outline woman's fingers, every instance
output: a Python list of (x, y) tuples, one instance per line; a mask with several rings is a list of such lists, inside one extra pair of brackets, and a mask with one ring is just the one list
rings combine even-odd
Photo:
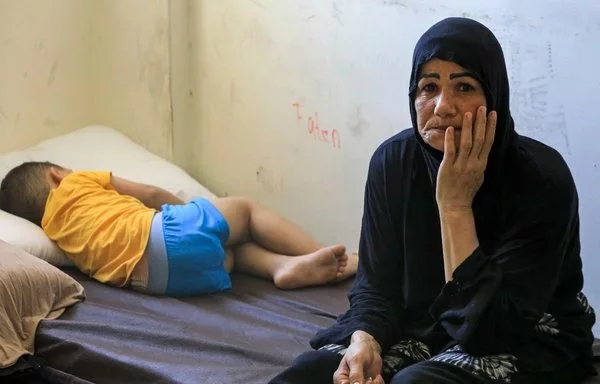
[(472, 148), (473, 142), (473, 117), (471, 113), (467, 112), (464, 117), (461, 132), (460, 145), (458, 150), (457, 159), (457, 164), (466, 164), (470, 156)]
[(378, 382), (377, 378), (381, 376), (380, 375), (382, 368), (382, 361), (380, 357), (378, 356), (373, 355), (371, 359), (370, 363), (366, 368), (366, 373), (367, 377), (371, 379), (371, 380), (370, 384), (375, 384)]
[(474, 127), (473, 132), (473, 144), (471, 156), (472, 158), (477, 159), (479, 158), (483, 148), (485, 141), (488, 120), (486, 114), (487, 116), (486, 107), (482, 106), (477, 109), (477, 116)]
[(350, 366), (350, 370), (349, 379), (350, 384), (365, 384), (367, 378), (365, 378), (364, 373), (364, 366), (361, 360), (361, 364), (353, 364)]
[(349, 380), (350, 371), (346, 358), (344, 357), (341, 361), (339, 365), (337, 370), (334, 372), (333, 379), (333, 383), (336, 384), (350, 384), (350, 378)]
[(487, 120), (485, 139), (483, 146), (481, 151), (479, 155), (479, 159), (487, 161), (490, 152), (494, 141), (497, 121), (497, 111), (491, 111)]
[(438, 205), (442, 204), (448, 206), (453, 205), (462, 207), (471, 205), (475, 194), (482, 184), (487, 162), (487, 158), (491, 150), (494, 139), (496, 126), (496, 111), (491, 112), (488, 116), (485, 106), (477, 109), (475, 125), (473, 121), (473, 113), (466, 112), (463, 119), (460, 143), (457, 150), (455, 144), (455, 135), (453, 126), (446, 130), (444, 145), (444, 156), (436, 179), (436, 198)]
[(444, 161), (448, 162), (451, 166), (454, 162), (456, 157), (455, 133), (453, 127), (449, 127), (445, 132), (444, 151)]

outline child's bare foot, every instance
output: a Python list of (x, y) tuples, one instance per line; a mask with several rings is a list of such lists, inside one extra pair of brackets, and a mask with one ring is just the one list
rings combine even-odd
[(339, 268), (339, 259), (345, 257), (345, 247), (340, 245), (323, 248), (313, 253), (299, 256), (289, 257), (285, 262), (275, 273), (274, 278), (274, 282), (277, 287), (281, 289), (295, 289), (309, 286), (325, 284), (337, 280)]
[(340, 282), (356, 274), (358, 266), (358, 253), (354, 253), (350, 255), (344, 255), (345, 257), (339, 262), (338, 266), (338, 270), (336, 275), (335, 282)]

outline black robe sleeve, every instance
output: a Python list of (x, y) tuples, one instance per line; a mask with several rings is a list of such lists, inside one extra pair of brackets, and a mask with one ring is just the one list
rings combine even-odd
[[(384, 354), (397, 340), (400, 332), (399, 325), (403, 298), (400, 279), (398, 278), (401, 274), (402, 256), (392, 220), (387, 192), (386, 178), (391, 177), (396, 178), (402, 176), (397, 174), (387, 175), (386, 170), (387, 157), (390, 156), (384, 145), (374, 153), (370, 163), (365, 192), (364, 207), (359, 250), (359, 265), (356, 278), (349, 294), (350, 308), (346, 313), (339, 317), (337, 323), (330, 328), (318, 332), (311, 342), (312, 347), (316, 348), (328, 344), (348, 345), (353, 332), (360, 330), (367, 332), (375, 338), (381, 346)], [(389, 168), (397, 170), (398, 166)]]
[[(447, 283), (430, 309), (432, 314), (446, 330), (448, 334), (470, 354), (477, 356), (510, 352), (522, 340), (526, 340), (546, 310), (556, 291), (564, 260), (573, 253), (579, 253), (579, 228), (577, 194), (574, 183), (569, 172), (562, 172), (560, 178), (554, 178), (527, 189), (536, 191), (521, 197), (515, 208), (517, 221), (498, 241), (498, 245), (487, 255), (480, 247), (454, 271), (453, 280)], [(574, 287), (575, 292), (582, 287)]]

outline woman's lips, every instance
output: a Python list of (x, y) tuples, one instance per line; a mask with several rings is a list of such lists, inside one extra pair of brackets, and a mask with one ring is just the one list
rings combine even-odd
[[(450, 125), (444, 126), (438, 126), (429, 128), (430, 130), (445, 131), (450, 127)], [(460, 127), (452, 126), (453, 127), (455, 131), (460, 130), (462, 129)]]

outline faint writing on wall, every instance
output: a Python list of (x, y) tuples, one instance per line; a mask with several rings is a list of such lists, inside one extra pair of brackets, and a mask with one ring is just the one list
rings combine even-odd
[(313, 115), (308, 117), (305, 124), (303, 124), (303, 117), (301, 109), (302, 105), (298, 102), (296, 102), (291, 105), (295, 108), (297, 121), (299, 126), (304, 126), (306, 129), (308, 134), (322, 142), (331, 145), (333, 148), (340, 149), (341, 147), (340, 135), (337, 129), (330, 130), (320, 126), (319, 123), (319, 116), (317, 111)]

